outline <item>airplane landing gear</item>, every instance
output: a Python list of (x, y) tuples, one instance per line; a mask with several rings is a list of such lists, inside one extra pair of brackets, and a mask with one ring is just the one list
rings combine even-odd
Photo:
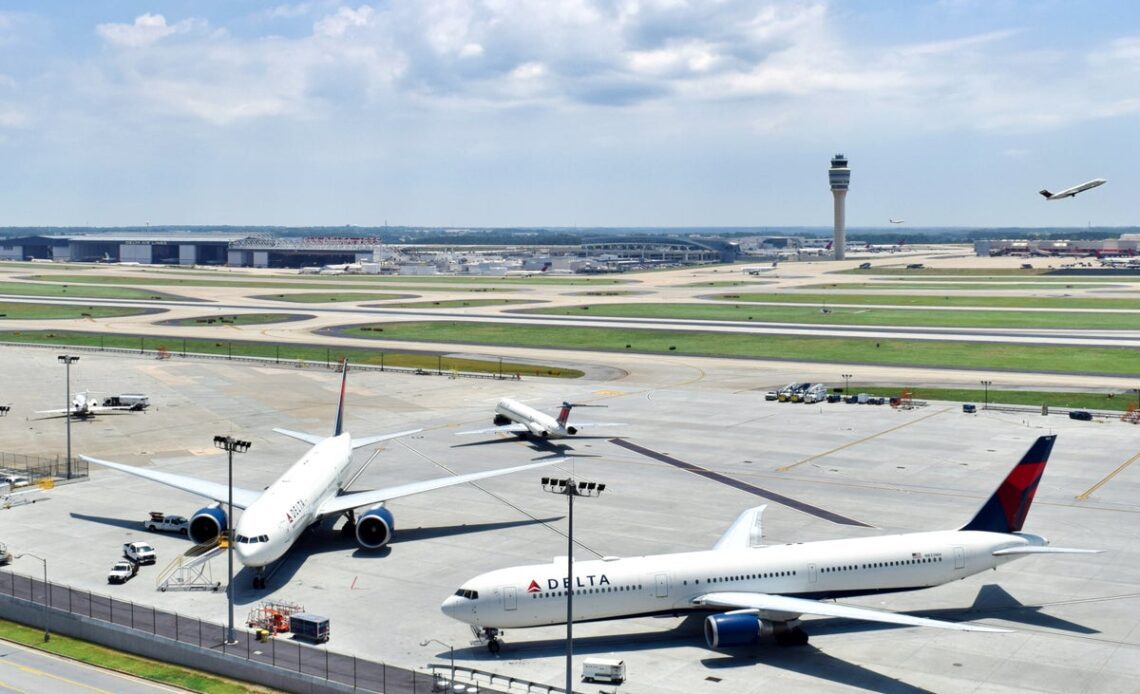
[(264, 571), (262, 567), (259, 567), (255, 576), (253, 580), (253, 588), (258, 590), (266, 588), (266, 579), (264, 575)]
[(356, 527), (356, 522), (354, 510), (350, 510), (345, 513), (346, 521), (341, 530), (342, 537), (351, 537), (355, 535)]
[(501, 632), (498, 628), (487, 627), (480, 629), (479, 627), (472, 625), (472, 630), (479, 641), (485, 642), (490, 653), (495, 654), (499, 653), (502, 647)]
[(775, 634), (776, 643), (781, 647), (796, 647), (808, 645), (809, 638), (808, 634), (799, 626), (781, 631)]

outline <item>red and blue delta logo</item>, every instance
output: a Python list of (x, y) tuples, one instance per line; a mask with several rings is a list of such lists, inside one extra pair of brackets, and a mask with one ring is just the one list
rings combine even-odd
[(536, 581), (532, 580), (527, 588), (527, 592), (532, 593), (541, 592), (541, 589)]

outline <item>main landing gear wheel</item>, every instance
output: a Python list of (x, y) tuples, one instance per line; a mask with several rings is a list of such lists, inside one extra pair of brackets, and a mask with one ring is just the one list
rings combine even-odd
[(488, 641), (488, 648), (489, 652), (493, 654), (497, 654), (500, 652), (502, 643), (500, 639), (496, 638), (493, 638)]
[(257, 573), (253, 579), (253, 589), (264, 589), (266, 586), (266, 580), (260, 568)]
[(809, 640), (808, 634), (800, 627), (795, 627), (776, 635), (776, 641), (779, 646), (784, 647), (797, 647), (807, 645)]

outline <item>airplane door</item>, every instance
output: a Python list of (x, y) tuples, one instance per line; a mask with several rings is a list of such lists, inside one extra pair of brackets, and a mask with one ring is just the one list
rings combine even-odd
[(961, 570), (965, 568), (965, 556), (963, 547), (959, 546), (953, 547), (955, 567), (956, 570)]
[(809, 573), (809, 584), (816, 585), (817, 577), (817, 571), (815, 563), (808, 565)]
[(516, 587), (512, 586), (504, 586), (501, 590), (504, 610), (509, 611), (517, 610), (517, 594)]
[(669, 582), (667, 574), (657, 574), (655, 578), (655, 597), (660, 598), (664, 598), (668, 597), (669, 591)]

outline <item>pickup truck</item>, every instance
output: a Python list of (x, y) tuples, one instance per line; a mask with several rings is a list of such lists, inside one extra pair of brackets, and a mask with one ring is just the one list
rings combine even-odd
[(139, 564), (155, 564), (157, 559), (156, 553), (153, 547), (145, 542), (139, 541), (124, 543), (122, 550), (125, 558)]
[(134, 561), (128, 560), (122, 560), (115, 563), (109, 572), (107, 577), (108, 583), (115, 584), (122, 584), (137, 574), (138, 566)]
[(147, 520), (143, 521), (144, 528), (152, 532), (162, 531), (169, 532), (175, 532), (184, 535), (188, 535), (189, 522), (185, 517), (176, 515), (166, 515), (161, 512), (150, 512), (150, 516)]

